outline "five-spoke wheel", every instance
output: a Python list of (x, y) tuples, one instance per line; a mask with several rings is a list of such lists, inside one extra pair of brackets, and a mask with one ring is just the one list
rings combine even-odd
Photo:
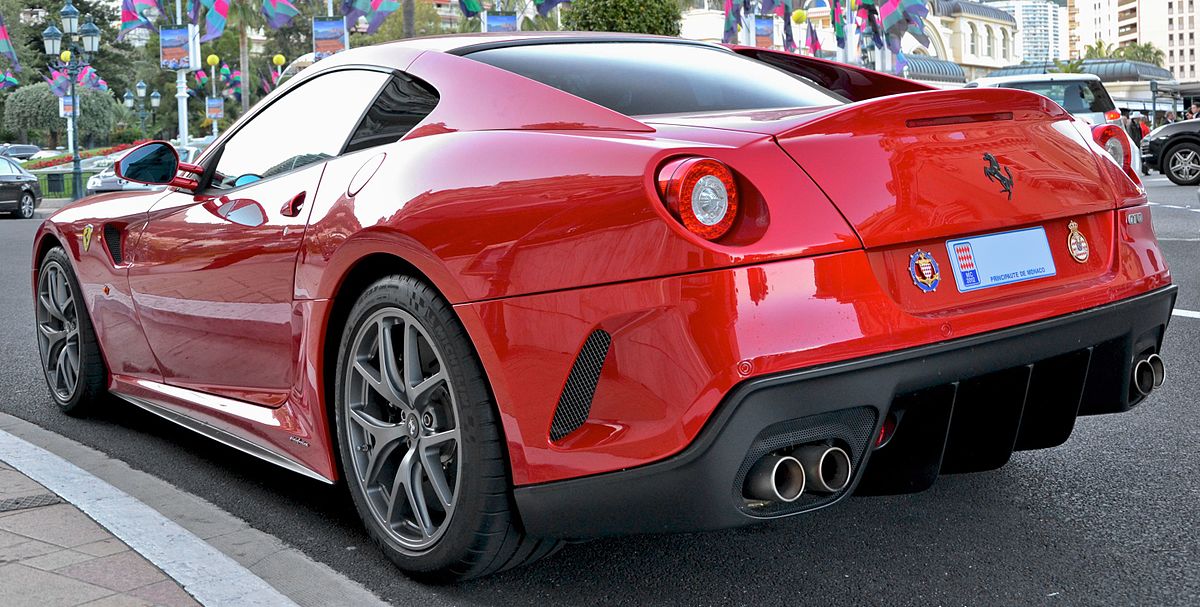
[(37, 278), (35, 313), (37, 339), (42, 366), (52, 396), (61, 409), (72, 414), (81, 413), (103, 394), (107, 374), (86, 308), (81, 300), (79, 285), (67, 255), (62, 248), (56, 247), (47, 252), (40, 265)]
[(1171, 181), (1178, 185), (1195, 185), (1200, 184), (1200, 146), (1190, 143), (1182, 143), (1171, 148), (1166, 158), (1166, 174)]
[(382, 278), (363, 289), (347, 314), (338, 356), (334, 410), (342, 472), (368, 533), (390, 559), (407, 572), (428, 581), (454, 581), (483, 575), (536, 560), (554, 551), (558, 542), (526, 538), (511, 504), (509, 473), (498, 415), (481, 364), (452, 307), (431, 286), (411, 276), (395, 275)]
[(462, 462), (459, 456), (459, 416), (450, 380), (438, 348), (418, 319), (401, 309), (387, 308), (375, 312), (358, 330), (352, 342), (352, 372), (345, 382), (349, 447), (353, 455), (354, 479), (365, 493), (373, 516), (401, 545), (415, 550), (427, 547), (442, 536), (454, 513)]

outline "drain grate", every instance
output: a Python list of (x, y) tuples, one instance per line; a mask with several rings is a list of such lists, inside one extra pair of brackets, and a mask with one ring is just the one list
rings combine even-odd
[(63, 500), (58, 496), (51, 493), (37, 495), (4, 499), (0, 499), (0, 513), (19, 510), (34, 508), (61, 503)]

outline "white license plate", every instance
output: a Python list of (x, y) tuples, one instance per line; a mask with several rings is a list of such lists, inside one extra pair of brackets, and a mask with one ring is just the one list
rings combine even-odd
[(1053, 276), (1056, 270), (1044, 228), (1037, 227), (1020, 230), (947, 241), (946, 246), (956, 283), (960, 293)]

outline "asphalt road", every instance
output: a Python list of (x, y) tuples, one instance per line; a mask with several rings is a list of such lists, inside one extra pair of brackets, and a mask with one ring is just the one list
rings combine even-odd
[[(1016, 453), (1009, 465), (995, 472), (943, 477), (926, 493), (895, 497), (853, 498), (814, 514), (740, 530), (700, 534), (612, 539), (571, 546), (538, 564), (455, 587), (427, 587), (409, 581), (380, 556), (361, 530), (346, 493), (286, 472), (194, 435), (132, 407), (117, 404), (97, 418), (73, 419), (58, 414), (50, 400), (36, 360), (29, 275), (30, 241), (37, 221), (0, 220), (0, 351), (6, 372), (0, 375), (0, 409), (98, 449), (214, 503), (358, 581), (397, 605), (781, 605), (816, 604), (943, 605), (1198, 605), (1200, 599), (1200, 435), (1195, 395), (1200, 392), (1200, 320), (1175, 316), (1165, 342), (1168, 384), (1130, 414), (1080, 419), (1071, 440), (1055, 450)], [(1153, 219), (1180, 290), (1179, 308), (1200, 311), (1200, 206), (1193, 188), (1181, 188), (1158, 176), (1148, 181)]]

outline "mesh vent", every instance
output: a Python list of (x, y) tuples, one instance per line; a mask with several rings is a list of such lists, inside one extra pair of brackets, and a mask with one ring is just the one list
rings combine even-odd
[(122, 238), (122, 232), (120, 228), (111, 224), (104, 225), (104, 240), (115, 264), (120, 265), (123, 261)]
[(603, 365), (611, 345), (611, 334), (602, 330), (597, 330), (587, 338), (571, 369), (553, 417), (550, 433), (550, 438), (554, 441), (558, 441), (580, 427), (588, 417)]
[(857, 473), (875, 426), (876, 416), (875, 408), (860, 407), (776, 423), (763, 430), (753, 443), (735, 478), (733, 489), (735, 501), (744, 512), (757, 517), (775, 517), (817, 508), (840, 497), (845, 491), (826, 495), (806, 492), (794, 502), (775, 502), (764, 504), (747, 500), (743, 495), (745, 479), (752, 466), (764, 455), (803, 444), (827, 441), (846, 449), (851, 457), (853, 470)]

